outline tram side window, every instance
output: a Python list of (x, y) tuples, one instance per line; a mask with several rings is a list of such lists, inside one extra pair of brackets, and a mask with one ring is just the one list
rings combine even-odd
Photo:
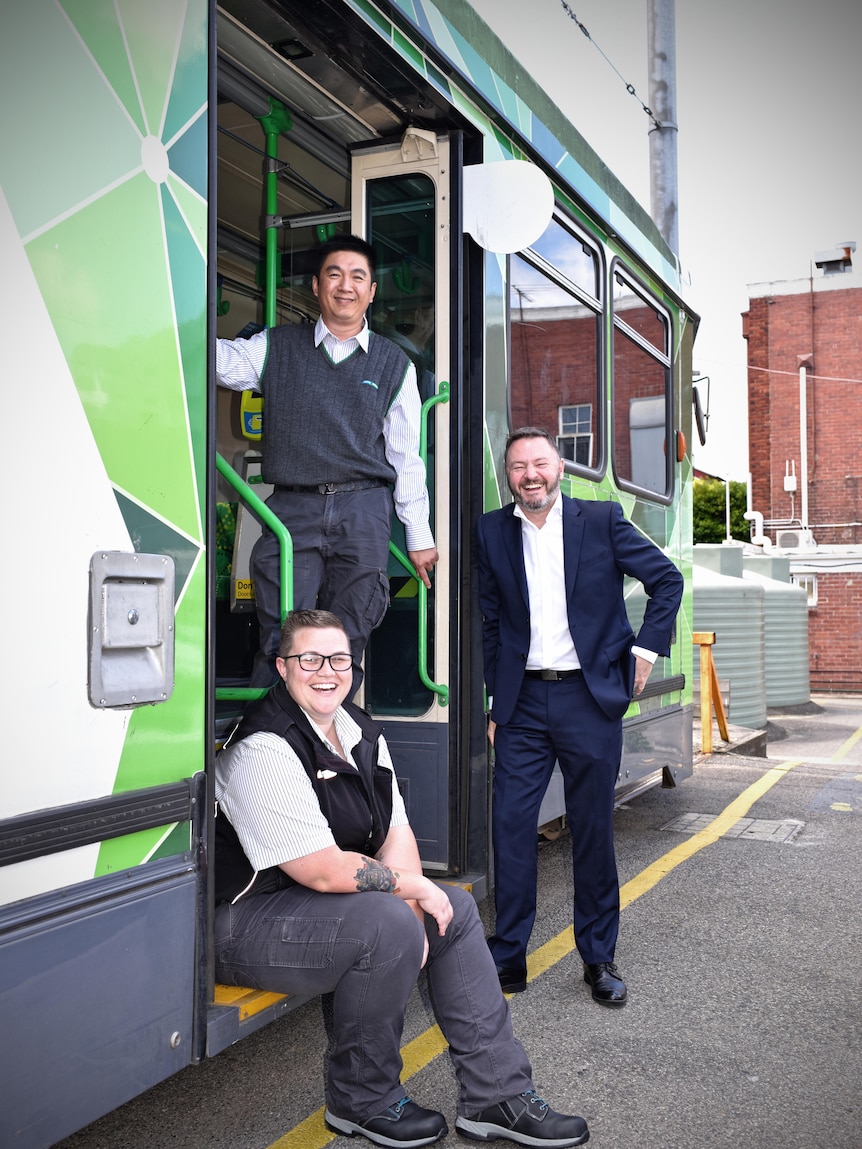
[(600, 304), (596, 296), (598, 277), (596, 256), (565, 228), (554, 220), (534, 248), (509, 259), (510, 407), (511, 426), (540, 426), (556, 434), (561, 455), (579, 469), (595, 472), (603, 465), (599, 419), (602, 406), (600, 399)]
[(613, 375), (613, 444), (615, 473), (620, 486), (637, 488), (663, 500), (669, 498), (672, 490), (673, 462), (667, 450), (668, 443), (673, 443), (669, 340), (670, 328), (667, 316), (626, 278), (617, 272), (614, 277)]

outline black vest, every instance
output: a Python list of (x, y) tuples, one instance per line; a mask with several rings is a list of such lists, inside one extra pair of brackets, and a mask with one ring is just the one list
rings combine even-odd
[[(383, 728), (357, 706), (346, 702), (343, 707), (357, 723), (362, 731), (362, 739), (352, 752), (358, 769), (331, 753), (313, 730), (302, 710), (289, 694), (283, 682), (278, 682), (262, 700), (249, 705), (243, 718), (228, 741), (235, 742), (263, 730), (281, 736), (296, 753), (306, 772), (338, 846), (374, 858), (388, 834), (392, 811), (392, 772), (378, 762), (379, 738)], [(236, 832), (224, 812), (219, 811), (216, 820), (215, 847), (215, 902), (231, 901), (250, 886), (255, 872), (245, 855)], [(248, 893), (263, 894), (297, 884), (280, 867), (275, 866), (258, 873)], [(332, 777), (319, 777), (321, 773), (336, 775)]]
[(358, 348), (338, 365), (333, 362), (323, 344), (314, 348), (314, 326), (289, 324), (269, 330), (267, 358), (260, 382), (265, 401), (262, 474), (265, 482), (285, 486), (372, 480), (385, 484), (395, 482), (396, 473), (386, 457), (383, 428), (387, 414), (403, 384), (410, 362), (404, 350), (382, 336), (370, 332), (367, 353)]

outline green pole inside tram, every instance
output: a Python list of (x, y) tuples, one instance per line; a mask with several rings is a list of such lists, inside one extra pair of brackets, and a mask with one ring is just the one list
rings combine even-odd
[(277, 100), (270, 98), (270, 110), (268, 114), (259, 118), (265, 134), (266, 172), (265, 188), (266, 199), (265, 323), (267, 328), (276, 327), (276, 294), (280, 276), (278, 253), (278, 235), (281, 225), (281, 219), (278, 215), (278, 179), (280, 164), (278, 157), (278, 144), (280, 135), (290, 130), (292, 126), (292, 118), (287, 108)]

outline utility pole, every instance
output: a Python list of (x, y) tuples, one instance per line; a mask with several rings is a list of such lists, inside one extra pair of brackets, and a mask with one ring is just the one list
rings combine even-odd
[(647, 20), (649, 63), (649, 105), (658, 124), (650, 129), (650, 208), (651, 216), (668, 245), (675, 254), (679, 255), (678, 211), (676, 87), (675, 0), (647, 0), (648, 11)]

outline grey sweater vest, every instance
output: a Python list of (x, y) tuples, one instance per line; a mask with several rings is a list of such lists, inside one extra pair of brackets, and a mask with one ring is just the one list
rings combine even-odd
[(371, 332), (367, 353), (359, 349), (340, 364), (334, 364), (322, 345), (315, 349), (313, 325), (289, 325), (270, 329), (267, 360), (260, 380), (265, 404), (262, 477), (266, 483), (285, 486), (373, 480), (394, 483), (395, 471), (385, 458), (383, 428), (385, 417), (402, 384), (410, 361), (404, 351), (386, 339)]

